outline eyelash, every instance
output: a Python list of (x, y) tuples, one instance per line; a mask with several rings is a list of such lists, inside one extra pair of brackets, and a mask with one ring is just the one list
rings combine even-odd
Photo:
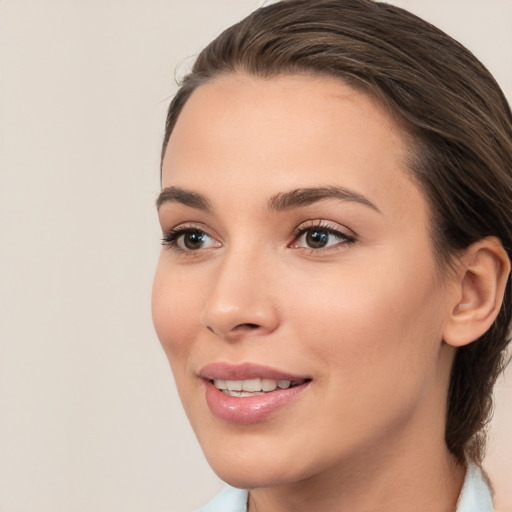
[[(305, 251), (307, 251), (312, 254), (326, 251), (339, 250), (340, 248), (349, 246), (357, 241), (356, 235), (350, 235), (333, 226), (325, 221), (310, 221), (305, 225), (300, 226), (294, 231), (292, 241), (287, 246)], [(212, 236), (208, 234), (205, 230), (195, 226), (191, 226), (183, 225), (171, 230), (162, 237), (162, 245), (175, 251), (183, 254), (192, 256), (201, 250), (210, 249), (201, 247), (196, 249), (184, 248), (179, 246), (179, 240), (186, 235), (190, 235), (195, 234), (215, 240)], [(321, 233), (325, 233), (340, 240), (338, 242), (330, 246), (316, 248), (310, 247), (302, 247), (297, 245), (302, 236), (315, 231)], [(222, 245), (217, 241), (217, 248)]]
[[(356, 242), (357, 238), (355, 234), (348, 234), (340, 229), (325, 221), (310, 221), (305, 225), (299, 226), (293, 234), (293, 240), (290, 246), (299, 249), (307, 251), (311, 254), (322, 252), (339, 250)], [(298, 242), (305, 234), (314, 232), (325, 233), (338, 239), (338, 242), (330, 246), (320, 248), (306, 247), (301, 247), (297, 246)]]
[(162, 241), (163, 246), (171, 249), (181, 253), (190, 254), (198, 251), (191, 249), (186, 249), (179, 246), (179, 239), (186, 235), (197, 234), (203, 236), (205, 235), (210, 238), (213, 239), (205, 230), (198, 227), (184, 225), (186, 226), (180, 226), (171, 230), (163, 236)]

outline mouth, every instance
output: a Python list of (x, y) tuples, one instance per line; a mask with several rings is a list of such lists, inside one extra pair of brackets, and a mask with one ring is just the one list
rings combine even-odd
[(214, 379), (210, 381), (215, 387), (227, 396), (236, 397), (251, 397), (273, 392), (278, 389), (284, 390), (305, 384), (309, 379), (290, 380), (284, 379), (279, 380), (268, 378), (252, 378), (254, 379), (236, 380), (230, 380)]
[(268, 367), (250, 363), (235, 365), (224, 363), (214, 363), (205, 366), (198, 374), (205, 384), (205, 396), (207, 405), (211, 413), (219, 419), (230, 423), (249, 424), (262, 422), (289, 408), (300, 398), (307, 389), (312, 379), (308, 377), (295, 375)]

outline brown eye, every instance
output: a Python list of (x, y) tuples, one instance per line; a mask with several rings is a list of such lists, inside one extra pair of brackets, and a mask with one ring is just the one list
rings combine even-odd
[(201, 250), (220, 247), (222, 244), (213, 237), (201, 229), (184, 227), (179, 227), (172, 230), (162, 238), (162, 243), (163, 245), (175, 250), (183, 252), (196, 252)]
[(182, 234), (181, 241), (178, 237), (178, 244), (184, 246), (182, 247), (188, 250), (194, 250), (201, 249), (205, 241), (208, 237), (204, 232), (197, 230), (192, 230)]
[(324, 247), (328, 245), (329, 241), (329, 237), (332, 236), (328, 232), (316, 229), (315, 230), (311, 230), (305, 233), (305, 242), (308, 247), (315, 249), (319, 249)]
[(295, 239), (291, 246), (297, 248), (301, 248), (319, 251), (332, 248), (348, 246), (356, 241), (355, 237), (345, 233), (340, 229), (330, 225), (318, 224), (316, 225), (311, 225), (298, 230), (298, 233), (295, 234)]

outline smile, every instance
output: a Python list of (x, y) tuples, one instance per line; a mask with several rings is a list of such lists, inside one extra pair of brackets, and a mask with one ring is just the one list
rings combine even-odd
[(312, 379), (308, 377), (302, 377), (258, 364), (246, 363), (239, 365), (234, 365), (227, 363), (213, 363), (205, 366), (198, 375), (204, 383), (206, 404), (212, 415), (218, 419), (227, 422), (247, 425), (264, 421), (287, 409), (294, 404), (308, 387)]
[(248, 397), (255, 396), (274, 391), (277, 389), (287, 389), (302, 384), (304, 380), (295, 381), (285, 380), (278, 380), (266, 378), (253, 378), (255, 379), (237, 380), (225, 380), (217, 379), (213, 380), (214, 386), (228, 396), (243, 397)]

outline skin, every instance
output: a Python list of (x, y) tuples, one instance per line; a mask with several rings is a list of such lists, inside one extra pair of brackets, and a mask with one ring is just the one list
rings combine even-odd
[[(182, 236), (177, 246), (163, 246), (153, 288), (153, 316), (157, 334), (169, 359), (185, 410), (209, 463), (222, 479), (234, 486), (250, 489), (250, 512), (317, 511), (411, 511), (454, 511), (465, 470), (453, 461), (444, 443), (445, 405), (454, 348), (443, 341), (443, 334), (453, 321), (453, 311), (460, 296), (460, 273), (443, 274), (436, 265), (429, 230), (430, 211), (423, 193), (410, 178), (405, 162), (405, 136), (389, 114), (371, 99), (331, 77), (285, 76), (265, 80), (236, 74), (199, 87), (186, 104), (170, 138), (163, 164), (162, 188), (177, 187), (203, 195), (211, 209), (170, 199), (158, 206), (163, 235), (178, 227), (201, 229), (206, 234), (204, 246), (187, 250)], [(265, 421), (247, 425), (225, 422), (213, 416), (206, 405), (204, 383), (196, 374), (210, 362), (254, 362), (313, 379), (300, 397)], [(309, 187), (342, 187), (368, 199), (376, 208), (352, 199), (329, 198), (276, 212), (268, 207), (269, 200), (282, 192)], [(320, 250), (309, 247), (306, 236), (295, 233), (319, 224), (343, 235), (328, 235), (329, 246)], [(470, 288), (463, 295), (472, 298)]]

